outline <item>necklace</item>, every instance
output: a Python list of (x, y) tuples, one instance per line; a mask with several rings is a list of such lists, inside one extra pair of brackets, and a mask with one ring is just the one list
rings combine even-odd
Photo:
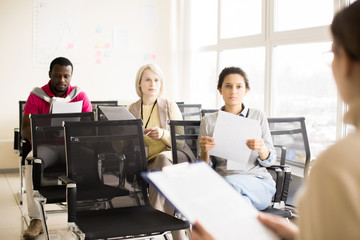
[[(145, 125), (145, 130), (147, 127), (152, 114), (154, 108), (157, 103), (157, 100), (156, 100), (153, 105), (148, 119)], [(143, 121), (143, 101), (141, 101), (141, 118)]]

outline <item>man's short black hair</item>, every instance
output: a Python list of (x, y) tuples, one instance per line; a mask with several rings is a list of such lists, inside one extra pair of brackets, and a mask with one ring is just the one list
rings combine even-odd
[(55, 65), (57, 64), (61, 66), (68, 66), (70, 65), (72, 69), (71, 72), (72, 74), (73, 72), (73, 65), (70, 60), (64, 57), (59, 57), (57, 58), (56, 58), (51, 62), (50, 67), (50, 72), (51, 72), (54, 66)]

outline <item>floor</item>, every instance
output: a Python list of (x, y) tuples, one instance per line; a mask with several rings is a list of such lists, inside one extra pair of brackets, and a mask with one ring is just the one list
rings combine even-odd
[[(27, 208), (25, 198), (22, 205), (19, 204), (19, 199), (18, 195), (20, 183), (19, 174), (17, 173), (0, 173), (0, 187), (1, 191), (0, 198), (0, 239), (18, 239), (22, 240), (22, 232), (27, 228), (27, 224), (23, 216), (26, 216)], [(48, 218), (47, 221), (51, 240), (68, 240), (77, 239), (67, 229), (67, 217), (65, 212), (61, 213), (56, 213), (48, 214)], [(59, 209), (59, 206), (48, 204), (46, 209)], [(35, 240), (40, 240), (45, 239), (43, 233)], [(156, 237), (154, 240), (165, 239), (162, 237)]]
[[(1, 192), (0, 197), (0, 239), (10, 239), (8, 240), (18, 239), (23, 240), (22, 233), (27, 227), (27, 223), (24, 217), (27, 212), (26, 200), (25, 198), (22, 205), (19, 204), (19, 196), (18, 194), (20, 186), (20, 179), (18, 173), (0, 173), (0, 188)], [(64, 211), (63, 213), (55, 213), (47, 214), (47, 221), (51, 240), (71, 240), (76, 239), (71, 232), (67, 230), (67, 215)], [(62, 210), (59, 206), (52, 204), (46, 204), (47, 210)], [(41, 240), (45, 239), (44, 234), (42, 234), (34, 240)], [(152, 240), (157, 240), (164, 239), (164, 237), (156, 237)]]
[[(0, 239), (22, 239), (22, 232), (27, 228), (27, 224), (24, 219), (22, 215), (26, 215), (27, 209), (26, 204), (26, 200), (23, 201), (23, 205), (20, 205), (18, 195), (20, 183), (19, 174), (17, 173), (2, 173), (0, 176), (0, 186), (1, 192), (0, 199), (0, 211), (1, 215), (0, 222)], [(76, 239), (72, 235), (67, 229), (67, 225), (66, 212), (60, 213), (48, 214), (48, 223), (50, 234), (51, 239), (58, 240), (65, 240)], [(42, 233), (36, 240), (40, 240), (45, 238)], [(49, 208), (58, 209), (59, 207), (55, 205), (51, 206), (50, 204)]]

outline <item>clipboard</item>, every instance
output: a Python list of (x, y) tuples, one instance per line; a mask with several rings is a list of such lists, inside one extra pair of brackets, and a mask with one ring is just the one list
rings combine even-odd
[(108, 120), (129, 120), (136, 119), (128, 110), (126, 107), (122, 106), (99, 106), (99, 108)]
[[(111, 121), (112, 120), (129, 120), (136, 119), (125, 106), (98, 106), (99, 110), (103, 113), (107, 120)], [(143, 132), (146, 130), (144, 129), (146, 128), (142, 127)]]
[(168, 203), (183, 215), (192, 224), (196, 221), (200, 222), (205, 228), (210, 233), (218, 240), (238, 239), (240, 236), (242, 239), (265, 240), (279, 239), (276, 235), (260, 223), (257, 218), (259, 211), (255, 208), (218, 174), (204, 162), (197, 162), (195, 163), (183, 163), (170, 166), (164, 167), (162, 171), (144, 172), (140, 175), (159, 192), (166, 199)]

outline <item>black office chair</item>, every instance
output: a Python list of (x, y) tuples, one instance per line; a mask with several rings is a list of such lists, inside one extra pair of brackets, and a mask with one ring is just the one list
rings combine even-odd
[[(140, 173), (147, 170), (142, 125), (141, 119), (131, 120), (84, 122), (66, 122), (65, 126), (67, 166), (67, 177), (60, 178), (67, 183), (68, 221), (74, 233), (82, 239), (135, 238), (145, 239), (160, 235), (166, 236), (166, 232), (189, 228), (188, 223), (159, 211), (153, 208), (150, 204), (147, 192), (147, 185), (141, 177)], [(111, 199), (112, 205), (88, 209), (79, 209), (78, 193), (82, 189), (91, 189), (94, 182), (103, 181), (103, 187), (97, 190), (98, 195), (88, 194), (87, 201), (98, 201), (106, 196), (107, 188), (124, 190), (126, 194), (118, 194)], [(119, 161), (112, 161), (112, 170), (103, 175), (99, 170), (99, 162), (104, 161), (109, 157), (113, 159), (116, 155)]]
[(98, 121), (99, 119), (99, 115), (100, 115), (98, 111), (98, 106), (116, 106), (118, 105), (118, 101), (116, 100), (107, 100), (103, 101), (91, 101), (92, 107), (93, 113), (94, 111), (95, 120)]
[[(279, 165), (284, 166), (285, 165), (294, 168), (298, 168), (303, 169), (303, 176), (298, 177), (294, 176), (290, 177), (292, 181), (288, 181), (289, 186), (287, 195), (293, 197), (296, 193), (302, 183), (302, 179), (307, 177), (311, 158), (311, 153), (307, 133), (305, 121), (305, 117), (284, 117), (282, 118), (268, 118), (269, 125), (275, 148), (276, 147)], [(292, 180), (294, 177), (296, 181)], [(294, 205), (292, 204), (285, 204), (288, 205)]]
[(93, 121), (94, 116), (92, 112), (86, 113), (77, 113), (55, 114), (31, 114), (30, 117), (32, 140), (32, 145), (33, 157), (26, 158), (29, 164), (33, 164), (32, 179), (35, 199), (39, 201), (41, 208), (43, 228), (45, 233), (45, 238), (50, 239), (46, 222), (45, 203), (61, 203), (66, 201), (66, 192), (65, 185), (58, 185), (58, 177), (66, 174), (66, 170), (64, 136), (64, 131), (62, 125), (63, 121)]
[(304, 176), (306, 176), (308, 168), (310, 163), (311, 157), (310, 147), (306, 129), (305, 118), (303, 117), (286, 117), (282, 118), (269, 118), (268, 120), (274, 144), (280, 147), (285, 147), (281, 149), (281, 164), (291, 164), (300, 167), (304, 169)]
[(182, 114), (183, 120), (201, 120), (201, 104), (177, 104)]
[(208, 114), (214, 113), (220, 111), (217, 109), (201, 109), (201, 113), (202, 117), (206, 116)]
[[(197, 159), (197, 141), (200, 123), (199, 120), (188, 121), (176, 120), (170, 120), (169, 125), (170, 123), (171, 142), (172, 148), (173, 163), (176, 164), (180, 162), (184, 162), (184, 156), (185, 154), (183, 150), (185, 144), (190, 150), (193, 155), (193, 159)], [(189, 155), (189, 153), (186, 154)]]
[(21, 206), (23, 202), (23, 198), (25, 191), (24, 186), (24, 182), (25, 160), (26, 157), (31, 150), (31, 143), (27, 140), (22, 138), (21, 136), (21, 132), (22, 120), (24, 112), (24, 108), (26, 101), (19, 101), (19, 127), (14, 129), (14, 150), (19, 156), (19, 168), (20, 184), (20, 188), (18, 194), (18, 199)]
[[(178, 161), (179, 152), (178, 149), (179, 144), (183, 144), (184, 140), (189, 146), (197, 157), (197, 141), (200, 123), (200, 121), (170, 121), (171, 135), (172, 145), (173, 161), (175, 165)], [(284, 166), (272, 166), (267, 168), (273, 177), (276, 184), (276, 192), (273, 198), (272, 205), (267, 208), (263, 211), (281, 216), (287, 218), (291, 218), (293, 215), (291, 210), (287, 209), (281, 209), (279, 204), (283, 201), (286, 202), (286, 199), (289, 185), (287, 181), (285, 181), (285, 172), (288, 178), (290, 177), (289, 170), (291, 175), (290, 167)], [(177, 131), (174, 130), (177, 129)]]

